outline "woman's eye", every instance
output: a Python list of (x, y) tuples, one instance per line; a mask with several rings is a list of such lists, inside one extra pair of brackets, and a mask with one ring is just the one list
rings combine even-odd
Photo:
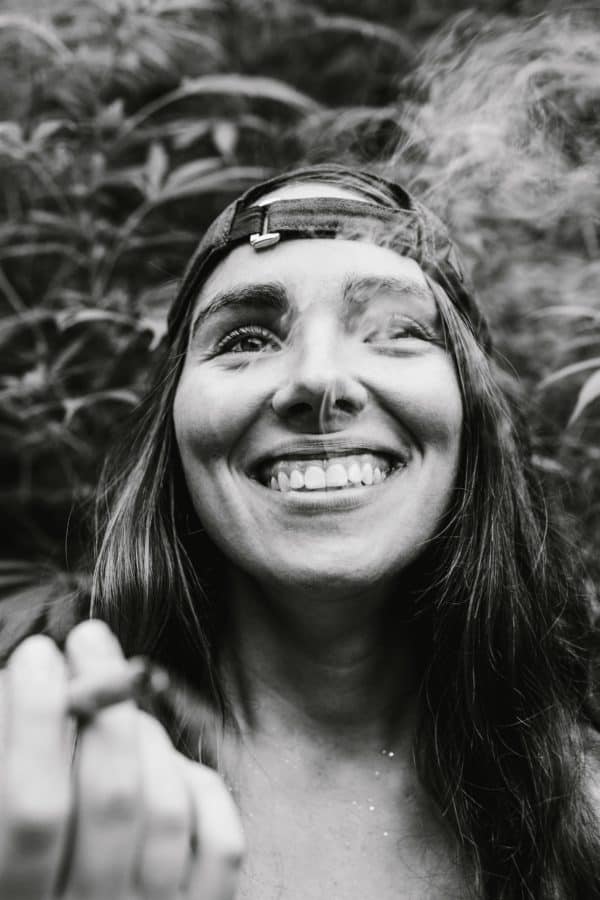
[(395, 324), (390, 324), (382, 327), (374, 328), (365, 335), (365, 342), (372, 343), (393, 341), (411, 338), (426, 341), (432, 341), (434, 336), (419, 325), (415, 323)]
[(267, 329), (257, 326), (245, 326), (234, 330), (227, 335), (218, 342), (216, 349), (217, 354), (234, 353), (259, 353), (267, 349), (279, 349), (280, 343), (276, 337)]

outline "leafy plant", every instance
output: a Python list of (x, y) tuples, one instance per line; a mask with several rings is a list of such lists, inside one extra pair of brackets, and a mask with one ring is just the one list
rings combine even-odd
[[(0, 228), (0, 459), (7, 556), (36, 563), (60, 582), (67, 548), (72, 567), (86, 546), (85, 513), (105, 450), (142, 393), (165, 327), (165, 313), (187, 259), (207, 224), (233, 194), (272, 171), (307, 159), (360, 160), (405, 181), (453, 223), (496, 333), (498, 347), (537, 400), (532, 415), (535, 459), (551, 490), (562, 495), (568, 513), (580, 520), (589, 569), (598, 577), (597, 538), (600, 528), (600, 444), (598, 331), (600, 264), (596, 230), (600, 205), (598, 111), (598, 21), (573, 11), (526, 21), (509, 2), (488, 2), (480, 14), (464, 14), (462, 3), (395, 5), (382, 2), (302, 4), (264, 0), (88, 0), (55, 4), (44, 13), (34, 3), (0, 15), (0, 153), (2, 224)], [(522, 4), (522, 13), (543, 12), (547, 3)]]

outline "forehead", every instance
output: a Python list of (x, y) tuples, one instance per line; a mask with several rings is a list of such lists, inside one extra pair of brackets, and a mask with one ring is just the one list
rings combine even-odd
[[(429, 293), (423, 271), (414, 260), (401, 256), (391, 249), (362, 241), (342, 239), (296, 239), (284, 241), (269, 249), (257, 251), (248, 245), (237, 247), (213, 270), (201, 290), (196, 306), (199, 311), (217, 294), (250, 285), (276, 281), (284, 285), (290, 295), (299, 300), (334, 298), (349, 279), (392, 279), (406, 284), (408, 291), (412, 286), (421, 295)], [(431, 307), (436, 305), (431, 294)]]
[(255, 201), (256, 205), (266, 205), (276, 200), (303, 199), (314, 197), (342, 198), (364, 201), (371, 200), (368, 196), (356, 189), (334, 183), (315, 181), (289, 183), (267, 193)]

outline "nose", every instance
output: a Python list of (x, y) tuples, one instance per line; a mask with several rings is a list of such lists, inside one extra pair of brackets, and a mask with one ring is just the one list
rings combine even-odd
[(369, 394), (363, 384), (350, 372), (347, 364), (342, 363), (336, 351), (336, 341), (333, 334), (329, 340), (323, 332), (317, 335), (313, 332), (312, 338), (307, 340), (291, 362), (289, 377), (276, 391), (271, 402), (276, 415), (289, 426), (306, 433), (323, 433), (342, 429), (365, 408)]

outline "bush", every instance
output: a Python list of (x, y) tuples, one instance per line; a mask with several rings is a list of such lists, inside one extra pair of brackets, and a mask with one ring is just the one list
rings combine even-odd
[(591, 14), (558, 12), (530, 21), (520, 15), (539, 11), (535, 4), (487, 3), (485, 14), (460, 13), (460, 4), (399, 6), (390, 3), (297, 5), (289, 0), (217, 3), (212, 0), (114, 0), (55, 5), (51, 14), (7, 12), (0, 16), (2, 210), (4, 224), (0, 229), (2, 468), (6, 555), (14, 560), (1, 577), (8, 588), (26, 583), (37, 564), (63, 585), (66, 552), (78, 582), (77, 561), (86, 544), (85, 515), (105, 450), (138, 400), (164, 330), (165, 312), (185, 262), (210, 218), (240, 189), (280, 167), (309, 159), (363, 160), (405, 181), (452, 222), (471, 264), (474, 281), (495, 328), (499, 350), (521, 377), (533, 404), (534, 455), (543, 476), (581, 526), (582, 544), (591, 574), (598, 579), (597, 540), (600, 530), (599, 327), (600, 261), (597, 227), (600, 205), (598, 123), (600, 107), (598, 26)]

